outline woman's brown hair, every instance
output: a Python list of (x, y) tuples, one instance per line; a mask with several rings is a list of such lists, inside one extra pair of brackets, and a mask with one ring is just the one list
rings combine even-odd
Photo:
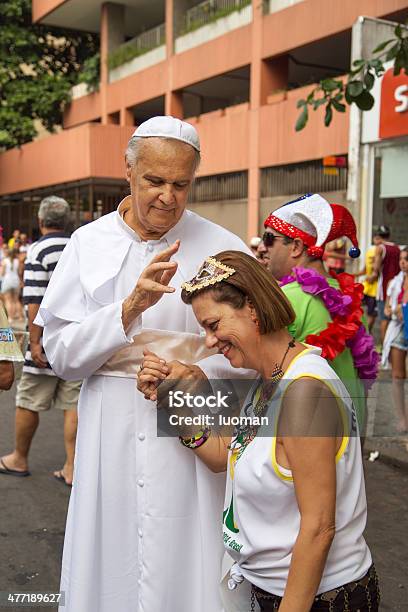
[(235, 272), (225, 280), (210, 286), (189, 293), (183, 288), (181, 296), (184, 303), (191, 304), (195, 297), (207, 293), (211, 293), (214, 300), (219, 303), (227, 303), (236, 309), (242, 309), (247, 302), (254, 308), (259, 322), (259, 330), (262, 335), (278, 331), (285, 328), (295, 320), (295, 313), (289, 301), (280, 288), (273, 276), (265, 270), (263, 266), (254, 258), (245, 253), (238, 251), (225, 251), (213, 256), (216, 260), (230, 267), (234, 268)]

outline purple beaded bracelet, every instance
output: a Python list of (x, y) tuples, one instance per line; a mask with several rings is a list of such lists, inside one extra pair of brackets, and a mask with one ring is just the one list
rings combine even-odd
[(211, 428), (209, 427), (200, 431), (194, 436), (190, 438), (184, 438), (179, 436), (180, 443), (187, 448), (194, 449), (198, 448), (202, 445), (207, 441), (211, 434)]

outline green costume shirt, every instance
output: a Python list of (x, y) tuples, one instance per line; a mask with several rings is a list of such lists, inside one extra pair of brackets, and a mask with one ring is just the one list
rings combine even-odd
[[(309, 334), (318, 334), (324, 330), (332, 320), (329, 313), (324, 304), (319, 298), (304, 292), (298, 282), (283, 285), (282, 289), (294, 308), (296, 319), (287, 329), (297, 341), (303, 342)], [(328, 362), (346, 387), (355, 405), (360, 433), (363, 434), (365, 421), (366, 401), (364, 387), (354, 366), (352, 355), (350, 349), (346, 349), (333, 360)], [(336, 289), (340, 288), (338, 282), (332, 278), (327, 278), (328, 284)]]

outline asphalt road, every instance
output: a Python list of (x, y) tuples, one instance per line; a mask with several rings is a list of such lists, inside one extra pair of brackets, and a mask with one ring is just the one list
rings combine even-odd
[[(32, 446), (30, 460), (31, 477), (19, 479), (8, 476), (0, 475), (0, 591), (16, 592), (57, 592), (58, 588), (65, 519), (70, 489), (53, 478), (52, 471), (61, 467), (64, 459), (62, 432), (62, 415), (54, 410), (41, 415), (40, 425)], [(380, 579), (382, 594), (382, 611), (408, 612), (408, 473), (382, 464), (377, 460), (374, 464), (365, 461), (369, 510), (367, 539), (372, 551)], [(14, 424), (14, 390), (0, 395), (0, 455), (6, 454), (12, 449)], [(40, 608), (14, 607), (19, 611), (35, 610)], [(49, 607), (40, 609), (56, 610)]]

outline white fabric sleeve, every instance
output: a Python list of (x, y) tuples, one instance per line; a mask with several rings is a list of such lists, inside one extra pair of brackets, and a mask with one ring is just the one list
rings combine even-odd
[[(86, 295), (80, 277), (80, 261), (75, 234), (64, 250), (53, 273), (37, 317), (35, 323), (44, 327), (43, 344), (45, 352), (53, 370), (58, 377), (68, 380), (78, 380), (89, 377), (97, 370), (119, 349), (133, 342), (133, 338), (125, 333), (122, 322), (122, 300), (103, 306), (87, 315)], [(141, 317), (132, 324), (131, 331), (132, 337), (140, 326)]]
[(81, 323), (65, 321), (57, 318), (50, 320), (44, 328), (43, 345), (48, 360), (57, 376), (66, 380), (78, 380), (90, 377), (119, 349), (134, 342), (132, 338), (126, 335), (122, 322), (122, 300), (104, 307), (84, 319)]

